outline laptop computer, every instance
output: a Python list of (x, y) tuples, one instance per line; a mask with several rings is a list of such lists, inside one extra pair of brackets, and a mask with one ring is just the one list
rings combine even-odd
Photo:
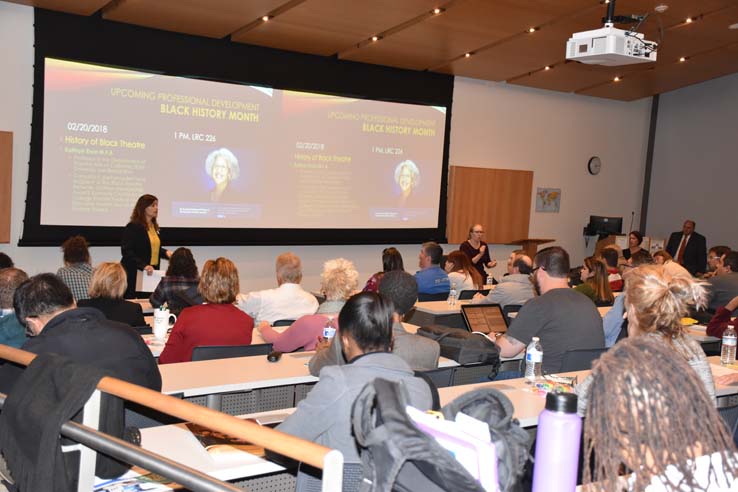
[(461, 311), (464, 322), (468, 331), (472, 332), (491, 333), (503, 333), (507, 331), (508, 325), (507, 320), (503, 313), (501, 306), (498, 304), (466, 304), (461, 306)]

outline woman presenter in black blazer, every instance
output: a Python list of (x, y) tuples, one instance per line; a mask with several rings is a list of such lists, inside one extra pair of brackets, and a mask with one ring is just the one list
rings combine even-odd
[(159, 235), (159, 226), (157, 222), (158, 208), (158, 200), (154, 195), (146, 194), (138, 198), (130, 218), (130, 222), (126, 226), (123, 233), (121, 244), (122, 259), (121, 263), (125, 269), (127, 277), (127, 286), (125, 298), (134, 298), (136, 290), (136, 279), (137, 271), (143, 271), (150, 276), (154, 270), (159, 268), (160, 259), (171, 257), (171, 252), (162, 247)]

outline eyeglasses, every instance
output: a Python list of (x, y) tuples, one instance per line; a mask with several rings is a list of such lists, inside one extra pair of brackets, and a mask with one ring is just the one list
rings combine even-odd
[(531, 276), (531, 277), (535, 275), (535, 273), (542, 267), (536, 267), (532, 269), (529, 275)]
[(484, 234), (484, 231), (480, 231), (476, 230), (471, 232), (474, 232), (472, 233), (480, 234)]

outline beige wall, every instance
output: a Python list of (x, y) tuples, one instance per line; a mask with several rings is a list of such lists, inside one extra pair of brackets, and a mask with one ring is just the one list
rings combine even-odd
[[(456, 81), (452, 122), (450, 157), (451, 165), (534, 170), (534, 191), (537, 186), (562, 188), (561, 212), (557, 214), (538, 214), (532, 206), (530, 234), (537, 237), (553, 237), (571, 252), (573, 262), (578, 263), (593, 247), (586, 249), (581, 232), (590, 214), (623, 216), (627, 227), (631, 211), (639, 211), (647, 137), (650, 100), (624, 103), (461, 78)], [(15, 133), (11, 245), (0, 245), (0, 250), (12, 256), (18, 265), (32, 274), (57, 269), (62, 261), (58, 248), (18, 248), (16, 244), (21, 234), (28, 172), (33, 68), (33, 10), (27, 7), (0, 1), (0, 55), (4, 76), (0, 80), (0, 129)], [(240, 270), (243, 291), (267, 287), (274, 284), (273, 257), (288, 247), (197, 247), (193, 249), (199, 264), (210, 257), (227, 256), (236, 262)], [(306, 288), (318, 288), (322, 261), (342, 255), (356, 262), (362, 281), (381, 267), (380, 254), (385, 245), (290, 247), (303, 258)], [(119, 260), (119, 248), (99, 247), (92, 250), (93, 262)], [(587, 175), (586, 164), (591, 155), (599, 155), (605, 163), (601, 175), (594, 177)], [(414, 271), (417, 263), (417, 245), (401, 246), (407, 270)], [(512, 247), (494, 246), (493, 255), (500, 260), (497, 275), (504, 272), (504, 261)]]

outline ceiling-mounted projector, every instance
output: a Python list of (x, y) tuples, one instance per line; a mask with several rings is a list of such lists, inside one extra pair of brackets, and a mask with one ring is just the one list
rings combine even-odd
[(567, 43), (566, 52), (566, 59), (577, 61), (588, 64), (611, 66), (617, 66), (649, 62), (655, 62), (657, 57), (656, 51), (659, 43), (644, 40), (644, 34), (618, 29), (607, 23), (603, 28), (573, 34)]

